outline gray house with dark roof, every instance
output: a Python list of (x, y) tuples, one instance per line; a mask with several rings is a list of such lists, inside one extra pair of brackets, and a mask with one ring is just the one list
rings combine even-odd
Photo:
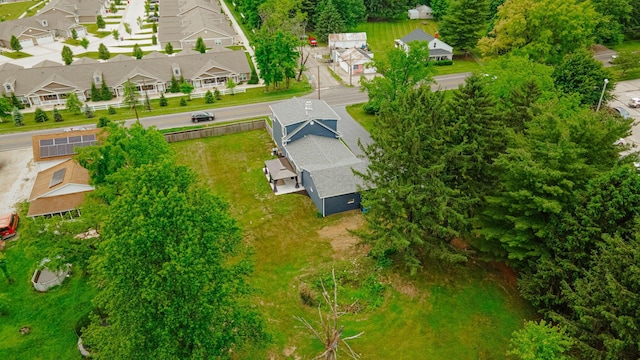
[(341, 140), (342, 135), (338, 130), (339, 116), (323, 100), (308, 100), (295, 98), (270, 106), (272, 113), (272, 136), (284, 158), (288, 160), (295, 175), (300, 181), (300, 191), (305, 190), (323, 216), (360, 208), (361, 198), (357, 188), (363, 185), (363, 181), (354, 174), (353, 170), (364, 172), (368, 165), (366, 161), (357, 157), (353, 153)]
[(453, 48), (438, 38), (425, 32), (421, 29), (417, 28), (410, 33), (400, 39), (395, 39), (395, 46), (403, 48), (407, 53), (409, 50), (409, 43), (413, 41), (424, 41), (428, 42), (429, 54), (429, 61), (453, 60)]

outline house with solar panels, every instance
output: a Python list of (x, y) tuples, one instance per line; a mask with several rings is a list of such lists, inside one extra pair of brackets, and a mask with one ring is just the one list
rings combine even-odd
[(365, 184), (353, 171), (365, 172), (368, 165), (367, 161), (358, 157), (346, 146), (338, 129), (340, 118), (332, 108), (324, 101), (295, 98), (269, 106), (272, 112), (271, 118), (272, 122), (271, 134), (277, 147), (274, 151), (280, 157), (266, 162), (264, 171), (273, 189), (276, 194), (291, 182), (296, 192), (305, 192), (312, 200), (319, 212), (323, 216), (360, 208), (361, 197), (358, 189)]
[(34, 155), (34, 160), (38, 165), (40, 169), (33, 186), (29, 200), (30, 204), (27, 215), (31, 217), (62, 215), (67, 214), (80, 214), (80, 210), (86, 194), (93, 191), (94, 187), (89, 184), (90, 177), (88, 170), (79, 165), (72, 157), (77, 154), (78, 148), (94, 145), (98, 142), (101, 129), (83, 129), (75, 130), (71, 129), (60, 133), (38, 135), (32, 136), (32, 147)]

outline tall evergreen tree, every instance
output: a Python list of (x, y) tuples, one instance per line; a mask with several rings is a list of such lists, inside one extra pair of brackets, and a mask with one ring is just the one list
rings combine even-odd
[(105, 101), (109, 101), (113, 98), (113, 94), (111, 90), (107, 85), (104, 78), (104, 74), (102, 74), (102, 79), (100, 93), (101, 100)]
[(205, 53), (207, 49), (203, 39), (200, 37), (198, 37), (195, 46), (194, 50), (204, 54)]
[(96, 19), (96, 24), (98, 29), (105, 29), (106, 25), (106, 23), (101, 15), (98, 15)]
[(506, 135), (505, 129), (495, 111), (496, 104), (486, 90), (486, 84), (489, 80), (481, 75), (474, 75), (466, 79), (464, 86), (460, 86), (446, 106), (447, 110), (444, 126), (448, 159), (445, 164), (445, 181), (448, 186), (457, 191), (457, 202), (460, 207), (456, 210), (465, 216), (464, 227), (456, 229), (463, 235), (470, 235), (472, 219), (477, 215), (477, 211), (481, 208), (484, 198), (496, 185), (497, 179), (493, 163), (496, 158), (506, 150), (504, 139)]
[(68, 94), (66, 101), (66, 109), (70, 111), (77, 115), (78, 114), (80, 114), (82, 107), (82, 103), (75, 92), (73, 92)]
[(41, 123), (45, 122), (49, 120), (48, 116), (45, 111), (38, 107), (39, 108), (36, 108), (34, 115), (34, 119), (36, 123)]
[(94, 82), (92, 80), (91, 87), (91, 93), (90, 95), (91, 101), (96, 102), (102, 100), (101, 98), (101, 94)]
[(165, 53), (169, 55), (173, 54), (174, 52), (173, 46), (172, 46), (170, 42), (165, 45)]
[(53, 112), (53, 117), (55, 122), (61, 122), (64, 120), (62, 115), (58, 109), (54, 105)]
[(467, 56), (469, 51), (475, 48), (486, 27), (487, 2), (483, 0), (454, 0), (449, 7), (448, 13), (443, 18), (439, 25), (439, 32), (445, 42), (450, 45), (457, 51), (464, 51)]
[(18, 38), (14, 35), (12, 35), (10, 41), (10, 45), (12, 50), (16, 51), (20, 51), (23, 48)]
[(23, 115), (17, 107), (13, 107), (12, 114), (15, 126), (20, 126), (24, 125), (23, 122)]
[(404, 265), (414, 272), (420, 267), (425, 257), (455, 262), (466, 260), (466, 256), (453, 248), (449, 243), (464, 223), (464, 215), (458, 212), (457, 192), (444, 182), (446, 161), (443, 92), (432, 93), (427, 85), (414, 89), (410, 88), (399, 94), (397, 100), (383, 104), (375, 129), (371, 132), (373, 143), (363, 149), (370, 161), (368, 169), (364, 172), (359, 173), (370, 190), (362, 193), (362, 206), (368, 211), (364, 214), (369, 228), (361, 236), (372, 245), (372, 255), (382, 257), (389, 252), (397, 252), (403, 255)]
[(318, 7), (323, 10), (317, 13), (317, 17), (315, 30), (320, 41), (328, 41), (328, 35), (332, 33), (342, 33), (347, 30), (344, 19), (333, 2), (333, 0), (323, 0)]

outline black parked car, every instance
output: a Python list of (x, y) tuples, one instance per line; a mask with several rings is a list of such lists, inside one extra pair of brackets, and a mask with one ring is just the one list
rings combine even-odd
[(215, 119), (215, 115), (213, 113), (204, 111), (200, 111), (192, 113), (191, 118), (192, 122), (196, 123), (200, 121), (211, 121)]

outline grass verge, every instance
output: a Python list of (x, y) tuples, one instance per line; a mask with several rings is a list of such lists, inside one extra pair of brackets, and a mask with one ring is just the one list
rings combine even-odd
[(27, 58), (32, 56), (31, 54), (20, 51), (13, 51), (9, 52), (4, 52), (0, 53), (0, 55), (13, 59), (18, 59)]
[[(29, 7), (33, 6), (39, 2), (39, 0), (32, 0), (30, 1), (16, 2), (6, 3), (0, 4), (0, 19), (3, 21), (18, 19), (20, 15), (27, 11)], [(34, 9), (27, 14), (29, 16), (33, 15), (35, 10), (38, 9)]]
[[(168, 98), (168, 107), (159, 107), (159, 99), (151, 99), (152, 111), (139, 111), (139, 118), (168, 114), (194, 111), (269, 101), (281, 100), (305, 94), (311, 91), (309, 84), (305, 81), (301, 82), (292, 81), (289, 89), (265, 92), (263, 87), (247, 89), (247, 92), (224, 96), (213, 104), (206, 104), (203, 97), (187, 101), (188, 106), (179, 106), (179, 101), (181, 96)], [(73, 127), (96, 123), (100, 117), (105, 116), (114, 121), (135, 119), (134, 111), (124, 108), (116, 109), (117, 114), (111, 115), (105, 110), (96, 111), (94, 118), (88, 119), (82, 114), (74, 114), (61, 107), (60, 111), (63, 117), (64, 122), (53, 122), (52, 110), (47, 111), (50, 120), (43, 123), (35, 123), (34, 112), (24, 113), (23, 127), (16, 127), (10, 118), (0, 124), (0, 134), (23, 131), (41, 130), (64, 127)]]

